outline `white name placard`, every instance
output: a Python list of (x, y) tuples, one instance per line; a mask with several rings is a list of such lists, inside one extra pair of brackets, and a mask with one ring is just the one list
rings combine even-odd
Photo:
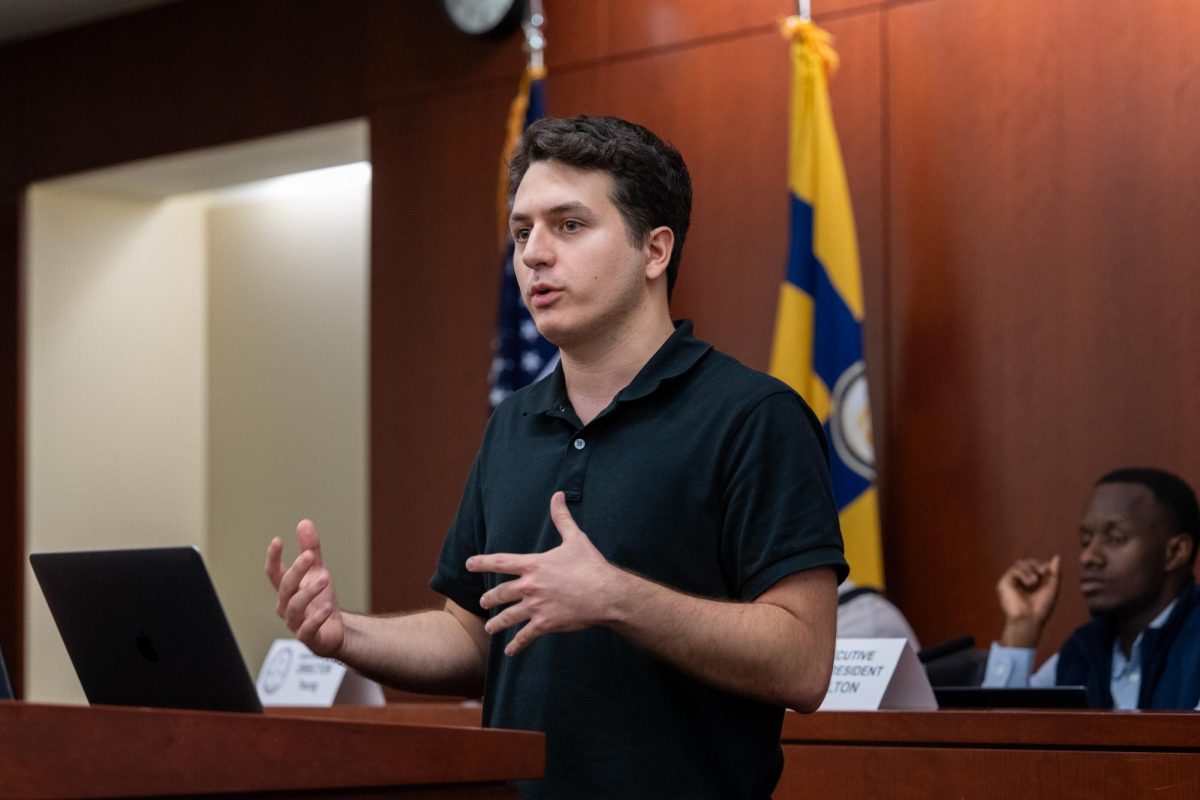
[(867, 710), (890, 709), (927, 710), (938, 708), (927, 674), (905, 638), (884, 639), (838, 638), (836, 644), (833, 672), (825, 699), (819, 710)]
[(299, 641), (281, 639), (274, 641), (264, 661), (256, 683), (258, 695), (263, 706), (292, 706), (325, 707), (336, 704), (357, 705), (385, 705), (385, 699), (381, 687), (376, 683), (358, 674), (339, 661), (317, 656)]

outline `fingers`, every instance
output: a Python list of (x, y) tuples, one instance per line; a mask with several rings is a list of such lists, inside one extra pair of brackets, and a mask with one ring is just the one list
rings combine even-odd
[(520, 629), (506, 647), (504, 651), (507, 656), (515, 656), (542, 635), (543, 631), (538, 630), (535, 626), (535, 624), (531, 622)]
[(465, 562), (468, 572), (485, 572), (512, 575), (522, 575), (529, 567), (536, 556), (504, 553), (472, 556)]
[(494, 634), (529, 620), (532, 615), (527, 603), (518, 603), (505, 609), (487, 621), (484, 626), (484, 630), (489, 634)]
[(278, 537), (274, 537), (270, 542), (267, 549), (264, 570), (265, 574), (275, 590), (278, 591), (283, 574), (281, 562), (282, 548), (282, 540)]
[(308, 616), (300, 626), (294, 630), (296, 637), (303, 643), (311, 648), (314, 643), (318, 631), (330, 618), (333, 612), (333, 603), (327, 603), (316, 608), (314, 613)]
[(296, 533), (298, 542), (302, 551), (312, 551), (314, 555), (316, 564), (323, 564), (323, 560), (321, 552), (319, 539), (315, 525), (311, 520), (304, 519), (297, 526)]
[(289, 630), (298, 631), (313, 612), (311, 608), (318, 597), (330, 584), (329, 573), (323, 569), (315, 569), (302, 581), (300, 586), (287, 603), (284, 618)]
[(551, 518), (564, 541), (568, 541), (572, 537), (582, 534), (581, 530), (573, 519), (566, 502), (564, 492), (558, 491), (551, 496), (550, 511)]
[(1060, 570), (1060, 557), (1055, 554), (1048, 563), (1045, 575), (1047, 583), (1057, 590), (1061, 575)]
[(502, 583), (483, 595), (480, 601), (481, 607), (487, 609), (510, 603), (509, 607), (499, 612), (485, 623), (484, 630), (488, 635), (496, 634), (523, 623), (524, 625), (505, 648), (505, 654), (511, 656), (521, 651), (542, 633), (536, 623), (532, 622), (532, 605), (525, 597), (517, 580)]
[[(282, 566), (282, 555), (283, 543), (281, 537), (273, 537), (268, 546), (264, 568), (264, 572), (276, 591), (286, 590), (290, 594), (298, 584), (299, 578), (285, 586), (284, 579), (286, 574)], [(305, 519), (298, 524), (296, 532), (302, 555), (306, 552), (311, 552), (311, 562), (320, 566), (323, 562), (320, 550), (320, 545), (315, 526), (310, 520)], [(277, 612), (282, 616), (282, 602), (277, 608)], [(300, 559), (293, 563), (293, 569), (299, 564)]]
[(1012, 573), (1015, 581), (1020, 584), (1023, 588), (1030, 589), (1034, 588), (1040, 581), (1040, 574), (1037, 568), (1037, 563), (1029, 559), (1024, 559), (1013, 566)]
[(276, 613), (282, 618), (286, 618), (286, 609), (293, 596), (299, 589), (303, 580), (314, 563), (315, 558), (311, 551), (304, 550), (296, 559), (280, 579), (277, 588), (277, 598)]
[(505, 605), (520, 600), (524, 596), (517, 580), (509, 580), (501, 583), (480, 597), (480, 605), (484, 610)]
[(1021, 559), (1012, 565), (1007, 572), (1008, 577), (1017, 585), (1027, 591), (1031, 591), (1039, 587), (1051, 572), (1051, 562), (1046, 562), (1033, 559)]

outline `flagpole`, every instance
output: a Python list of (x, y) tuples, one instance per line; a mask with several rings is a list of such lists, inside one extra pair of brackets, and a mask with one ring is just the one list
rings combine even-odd
[(800, 18), (805, 22), (811, 22), (811, 0), (798, 0), (798, 13)]
[(529, 0), (526, 7), (526, 16), (522, 24), (526, 40), (524, 48), (528, 55), (528, 69), (539, 73), (544, 67), (544, 52), (546, 40), (541, 28), (545, 23), (545, 17), (542, 0)]

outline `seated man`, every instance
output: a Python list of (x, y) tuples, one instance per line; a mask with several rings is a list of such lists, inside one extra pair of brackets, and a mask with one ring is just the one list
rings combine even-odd
[(1060, 583), (1060, 562), (1057, 554), (1048, 561), (1021, 559), (1006, 571), (996, 586), (1006, 625), (1000, 642), (992, 645), (983, 686), (1024, 686), (1085, 685), (1091, 707), (1126, 709), (1195, 709), (1200, 698), (1200, 589), (1194, 583), (1193, 572), (1200, 519), (1195, 492), (1179, 477), (1157, 469), (1122, 469), (1107, 474), (1096, 483), (1081, 524), (1080, 588), (1092, 615), (1036, 673), (1030, 675), (1033, 653), (1056, 602)]

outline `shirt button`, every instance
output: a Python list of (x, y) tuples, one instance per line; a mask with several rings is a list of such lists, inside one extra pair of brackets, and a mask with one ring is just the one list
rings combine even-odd
[(573, 443), (575, 450), (582, 450), (586, 445), (585, 441), (581, 438), (576, 438)]

